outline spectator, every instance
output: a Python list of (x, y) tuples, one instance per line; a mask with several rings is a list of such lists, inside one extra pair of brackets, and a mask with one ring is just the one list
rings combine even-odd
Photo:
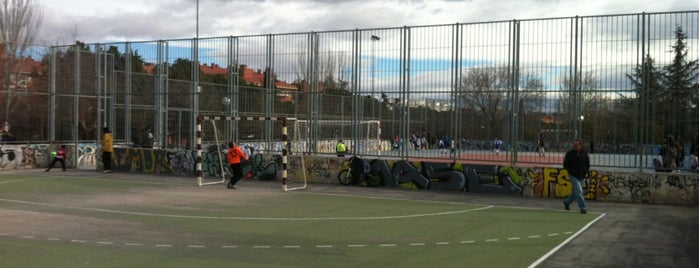
[(112, 132), (106, 126), (103, 130), (102, 145), (102, 158), (104, 173), (111, 173), (112, 163), (112, 154), (114, 150), (113, 147), (113, 139)]
[(336, 152), (338, 157), (344, 157), (347, 152), (347, 150), (345, 144), (344, 144), (342, 139), (340, 139), (337, 144), (336, 147)]
[(503, 141), (498, 137), (497, 136), (494, 142), (494, 150), (496, 154), (500, 154), (498, 153), (502, 150)]

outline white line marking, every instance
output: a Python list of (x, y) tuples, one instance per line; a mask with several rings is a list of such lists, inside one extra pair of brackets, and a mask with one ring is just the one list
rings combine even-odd
[(574, 232), (568, 231), (566, 232), (563, 233), (565, 234), (571, 234)]
[(47, 240), (52, 241), (60, 241), (62, 240), (58, 238), (54, 238), (51, 237), (47, 238)]
[(395, 244), (381, 244), (378, 246), (383, 247), (394, 247), (397, 245)]
[(128, 242), (123, 244), (126, 246), (140, 246), (143, 244), (139, 243), (130, 243)]
[(560, 234), (556, 233), (552, 233), (548, 234), (548, 236), (557, 236)]
[(464, 241), (459, 242), (462, 244), (468, 244), (475, 243), (475, 241), (473, 240), (466, 240)]
[(173, 246), (172, 244), (157, 244), (154, 246), (159, 247), (165, 247), (169, 248)]
[(74, 240), (70, 240), (70, 242), (77, 243), (85, 243), (88, 241), (84, 240), (78, 240), (72, 239)]
[(334, 246), (330, 245), (316, 245), (316, 248), (331, 248)]
[(19, 182), (29, 181), (38, 180), (44, 180), (49, 179), (56, 178), (58, 177), (40, 177), (36, 178), (32, 178), (22, 179), (12, 180), (0, 182), (0, 184), (5, 184)]
[(520, 240), (520, 237), (509, 237), (511, 238), (507, 238), (507, 240)]
[(258, 249), (267, 249), (271, 248), (271, 246), (265, 245), (255, 245), (257, 246), (253, 246), (253, 248)]
[(222, 245), (221, 248), (237, 248), (237, 246), (233, 245)]
[(497, 239), (490, 239), (484, 240), (487, 242), (496, 242), (500, 240), (496, 238)]
[(29, 239), (33, 239), (36, 237), (28, 235), (27, 235), (24, 235), (20, 236), (20, 238)]
[(539, 238), (542, 236), (538, 235), (532, 235), (528, 236), (528, 238)]
[(301, 246), (297, 245), (285, 245), (287, 246), (283, 246), (283, 248), (301, 248)]
[(408, 245), (413, 246), (424, 246), (427, 244), (425, 243), (411, 243)]
[(495, 207), (492, 205), (478, 208), (462, 210), (431, 213), (387, 216), (365, 217), (325, 217), (293, 218), (285, 217), (281, 218), (261, 217), (235, 217), (213, 216), (201, 216), (170, 214), (165, 214), (138, 212), (93, 208), (44, 203), (0, 198), (0, 201), (24, 204), (61, 208), (110, 213), (130, 215), (134, 215), (160, 217), (199, 219), (228, 220), (255, 220), (278, 221), (325, 221), (348, 220), (369, 220), (392, 219), (399, 219), (410, 218), (427, 217), (465, 213), (479, 211), (489, 209)]
[(434, 244), (439, 245), (448, 245), (451, 243), (449, 242), (437, 242)]
[(206, 246), (202, 245), (188, 245), (189, 248), (203, 248)]
[(552, 255), (579, 235), (588, 229), (595, 223), (606, 215), (606, 213), (603, 213), (578, 231), (569, 237), (560, 244), (541, 257), (533, 263), (527, 267), (532, 268), (537, 266), (547, 259)]
[(104, 245), (113, 245), (113, 242), (105, 241), (98, 241), (97, 244)]
[(366, 245), (360, 244), (351, 244), (347, 246), (353, 248), (362, 247), (366, 247)]

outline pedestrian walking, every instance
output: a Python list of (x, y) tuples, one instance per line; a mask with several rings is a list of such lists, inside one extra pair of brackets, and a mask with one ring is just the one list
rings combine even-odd
[(577, 201), (581, 213), (585, 214), (587, 211), (586, 203), (583, 195), (582, 182), (589, 171), (590, 165), (590, 160), (586, 151), (584, 150), (582, 140), (577, 139), (572, 142), (572, 149), (565, 154), (563, 166), (567, 171), (572, 185), (572, 191), (571, 195), (567, 196), (563, 202), (565, 210), (569, 210), (572, 203)]
[(545, 157), (545, 145), (544, 141), (543, 134), (541, 131), (538, 135), (536, 149), (539, 155), (540, 156)]

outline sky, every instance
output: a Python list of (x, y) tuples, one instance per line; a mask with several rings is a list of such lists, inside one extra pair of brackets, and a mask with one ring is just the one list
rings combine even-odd
[(212, 37), (359, 29), (445, 24), (559, 17), (678, 11), (699, 11), (699, 1), (675, 0), (492, 0), (350, 0), (346, 1), (314, 0), (198, 0), (199, 12), (197, 20), (197, 0), (35, 0), (41, 9), (42, 21), (38, 43), (48, 45), (73, 44), (76, 40), (87, 43), (103, 43), (123, 41), (147, 41), (165, 39), (186, 39), (196, 37), (198, 24), (198, 37)]

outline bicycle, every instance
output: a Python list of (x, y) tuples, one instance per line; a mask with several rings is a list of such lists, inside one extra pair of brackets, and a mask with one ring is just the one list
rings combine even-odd
[(376, 174), (371, 172), (370, 164), (366, 161), (356, 156), (352, 156), (347, 160), (343, 161), (343, 167), (347, 166), (341, 170), (338, 175), (338, 180), (340, 184), (345, 185), (353, 185), (368, 186), (375, 187), (381, 185), (381, 178)]

